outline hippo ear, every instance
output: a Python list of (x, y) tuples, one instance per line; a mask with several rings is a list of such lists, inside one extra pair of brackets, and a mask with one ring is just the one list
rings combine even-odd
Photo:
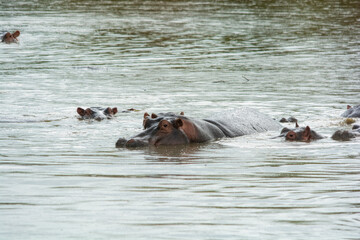
[(311, 139), (311, 130), (309, 126), (306, 126), (306, 127), (302, 135), (303, 141), (310, 141)]
[(113, 107), (115, 108), (112, 108), (112, 114), (115, 115), (118, 111), (117, 107)]
[(109, 107), (105, 109), (104, 112), (106, 114), (110, 115), (112, 113), (112, 109)]
[(16, 31), (12, 34), (14, 38), (16, 38), (20, 35), (20, 31)]
[(298, 128), (299, 128), (299, 126), (297, 122), (296, 121), (295, 127)]
[(91, 115), (95, 112), (89, 108), (88, 108), (85, 110), (85, 114), (87, 115)]
[(144, 118), (145, 119), (149, 116), (151, 116), (146, 112), (145, 111), (143, 119)]
[(4, 41), (9, 38), (11, 37), (11, 33), (7, 32), (3, 38), (3, 42)]
[(184, 112), (180, 112), (180, 115), (184, 115)]
[(347, 109), (353, 108), (349, 105), (347, 105)]
[(158, 116), (156, 114), (152, 113), (151, 116), (151, 118), (157, 118)]
[(183, 123), (182, 119), (178, 118), (178, 120), (177, 118), (173, 124), (174, 127), (176, 128), (180, 128), (182, 125), (183, 127)]
[(77, 108), (77, 113), (81, 116), (83, 117), (85, 114), (85, 110), (80, 107)]

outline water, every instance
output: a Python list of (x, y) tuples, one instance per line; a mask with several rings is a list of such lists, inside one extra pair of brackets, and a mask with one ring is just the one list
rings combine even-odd
[[(359, 139), (348, 142), (337, 142), (328, 137), (337, 129), (350, 129), (339, 116), (348, 105), (360, 104), (360, 15), (358, 1), (159, 1), (69, 1), (1, 1), (0, 25), (3, 30), (21, 30), (20, 45), (0, 45), (0, 108), (2, 112), (0, 125), (0, 239), (293, 239), (359, 239), (360, 160)], [(117, 149), (114, 144), (119, 137), (129, 137), (140, 132), (144, 112), (184, 112), (188, 117), (205, 118), (220, 111), (243, 106), (252, 107), (275, 118), (295, 116), (302, 127), (307, 125), (328, 138), (313, 143), (295, 143), (271, 138), (280, 132), (269, 132), (197, 145), (167, 148)], [(140, 111), (117, 114), (116, 119), (101, 121), (78, 121), (76, 107), (118, 107), (119, 111), (134, 108)]]

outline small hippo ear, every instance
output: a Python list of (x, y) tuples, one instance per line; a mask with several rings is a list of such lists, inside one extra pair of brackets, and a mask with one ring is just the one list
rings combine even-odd
[(151, 116), (151, 118), (157, 118), (158, 116), (156, 114), (152, 113)]
[(151, 116), (146, 112), (145, 111), (143, 119), (144, 118), (145, 119), (149, 116)]
[(173, 124), (174, 127), (176, 128), (180, 128), (182, 125), (183, 127), (183, 123), (182, 119), (178, 118), (178, 120), (177, 118)]
[(85, 114), (85, 110), (79, 107), (77, 108), (77, 112), (80, 116), (84, 116)]
[(16, 38), (20, 35), (20, 31), (16, 31), (12, 34), (14, 38)]
[(349, 105), (347, 105), (347, 109), (353, 108)]
[(311, 139), (311, 130), (309, 126), (306, 126), (306, 127), (302, 135), (303, 141), (310, 141)]
[(180, 115), (184, 115), (184, 112), (180, 112)]
[(117, 107), (113, 107), (115, 108), (112, 108), (112, 114), (115, 115), (118, 111)]
[(299, 128), (299, 126), (297, 122), (295, 124), (296, 129), (297, 128)]

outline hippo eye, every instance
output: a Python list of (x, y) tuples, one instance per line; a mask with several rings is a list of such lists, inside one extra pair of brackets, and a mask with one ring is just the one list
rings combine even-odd
[(286, 136), (286, 139), (289, 140), (295, 140), (296, 138), (296, 133), (293, 131), (289, 131)]

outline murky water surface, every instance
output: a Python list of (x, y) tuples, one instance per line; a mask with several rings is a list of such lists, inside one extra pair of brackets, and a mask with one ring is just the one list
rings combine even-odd
[[(0, 239), (358, 239), (360, 235), (360, 139), (344, 142), (337, 142), (328, 137), (337, 129), (349, 129), (340, 116), (348, 104), (360, 104), (360, 14), (358, 1), (109, 1), (41, 1), (1, 1), (0, 25), (3, 30), (21, 30), (20, 45), (0, 45), (0, 107), (2, 114), (0, 121)], [(271, 132), (217, 141), (207, 144), (167, 148), (117, 149), (114, 144), (119, 137), (128, 137), (140, 132), (144, 112), (183, 112), (190, 117), (205, 118), (217, 112), (243, 106), (252, 107), (275, 118), (295, 116), (303, 127), (308, 125), (328, 138), (310, 143), (297, 143), (271, 138), (280, 132)], [(78, 121), (76, 107), (117, 107), (120, 111), (114, 119), (102, 121)], [(140, 111), (121, 113), (130, 107)]]

